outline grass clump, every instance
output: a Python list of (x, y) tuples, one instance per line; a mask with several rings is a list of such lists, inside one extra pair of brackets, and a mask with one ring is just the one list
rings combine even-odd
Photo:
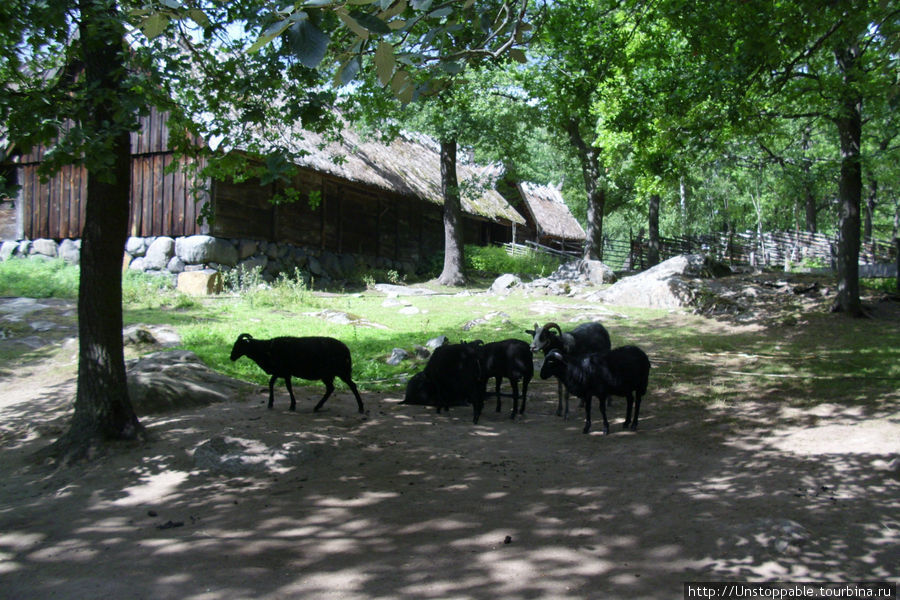
[(486, 274), (495, 275), (506, 273), (539, 277), (546, 276), (556, 270), (561, 264), (560, 260), (550, 255), (531, 251), (526, 254), (514, 256), (508, 254), (504, 247), (497, 246), (465, 246), (466, 268)]
[(74, 299), (78, 297), (79, 275), (79, 268), (60, 259), (34, 259), (15, 258), (0, 262), (0, 296), (43, 298), (59, 298)]

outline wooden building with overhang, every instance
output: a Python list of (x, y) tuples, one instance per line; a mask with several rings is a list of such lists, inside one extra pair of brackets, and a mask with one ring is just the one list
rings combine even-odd
[(521, 198), (524, 209), (521, 210), (526, 222), (524, 226), (516, 225), (515, 236), (517, 242), (534, 241), (541, 245), (564, 251), (581, 252), (586, 238), (586, 233), (565, 203), (559, 189), (553, 186), (521, 182), (515, 185)]
[[(208, 235), (225, 238), (282, 242), (338, 253), (350, 253), (415, 263), (444, 249), (439, 151), (434, 143), (421, 136), (402, 136), (389, 143), (363, 138), (349, 127), (332, 140), (307, 131), (293, 149), (304, 152), (291, 187), (301, 192), (295, 203), (272, 203), (284, 183), (261, 184), (257, 181), (194, 181), (185, 169), (170, 167), (177, 160), (169, 147), (165, 114), (154, 111), (141, 119), (142, 130), (132, 134), (131, 155), (132, 159), (130, 233), (134, 237)], [(11, 157), (7, 164), (20, 187), (16, 199), (16, 234), (19, 239), (79, 239), (85, 219), (86, 177), (82, 166), (68, 166), (45, 182), (37, 173), (46, 149), (40, 147)], [(526, 220), (491, 186), (476, 185), (479, 170), (470, 164), (457, 165), (462, 195), (464, 242), (481, 245), (511, 241), (513, 225), (524, 226)], [(211, 215), (208, 221), (198, 222), (200, 213)]]

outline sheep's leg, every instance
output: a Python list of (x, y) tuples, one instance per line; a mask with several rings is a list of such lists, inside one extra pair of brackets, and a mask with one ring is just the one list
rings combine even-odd
[(270, 378), (269, 385), (269, 394), (268, 409), (272, 409), (274, 404), (274, 387), (275, 383), (279, 376), (274, 375)]
[[(564, 393), (562, 381), (558, 379), (558, 401), (557, 416), (563, 416), (563, 407)], [(567, 405), (567, 397), (566, 399), (566, 407)], [(566, 419), (567, 417), (567, 411), (566, 409)]]
[(495, 392), (497, 401), (496, 408), (496, 412), (501, 412), (501, 395), (500, 393), (502, 381), (502, 377), (497, 376), (496, 379)]
[(519, 399), (518, 388), (518, 383), (516, 379), (511, 378), (510, 380), (513, 396), (513, 405), (510, 417), (511, 417), (513, 420), (518, 412), (518, 403)]
[(586, 434), (590, 431), (592, 423), (591, 418), (591, 407), (590, 396), (588, 396), (585, 402), (585, 424), (583, 430), (583, 434)]
[(631, 430), (636, 432), (638, 425), (638, 415), (641, 402), (641, 393), (636, 391), (635, 396), (635, 400), (633, 420), (631, 422)]
[(473, 405), (473, 423), (477, 424), (483, 410), (484, 402), (484, 386), (476, 386), (474, 398), (472, 403)]
[(357, 387), (353, 381), (348, 377), (347, 378), (341, 377), (341, 379), (350, 389), (353, 393), (357, 402), (358, 406), (358, 411), (360, 414), (364, 414), (364, 408), (362, 400)]
[(326, 392), (322, 399), (318, 403), (314, 408), (314, 412), (320, 410), (331, 395), (335, 389), (333, 381), (333, 377), (323, 379), (323, 383), (325, 384), (326, 388)]
[(634, 403), (633, 397), (631, 393), (627, 393), (626, 396), (626, 416), (625, 421), (623, 424), (623, 429), (628, 429), (632, 422), (632, 411)]
[(286, 387), (290, 395), (291, 401), (290, 408), (291, 412), (296, 410), (296, 401), (294, 393), (292, 389), (291, 377), (288, 376), (283, 379), (285, 379)]
[(529, 382), (529, 380), (526, 376), (523, 380), (521, 403), (519, 414), (524, 414), (525, 410), (526, 398), (527, 394), (527, 390)]
[[(607, 419), (606, 408), (606, 396), (602, 396), (598, 399), (603, 419), (603, 434), (608, 436), (609, 432), (609, 424)], [(588, 407), (590, 406), (590, 398), (585, 399), (585, 406)]]

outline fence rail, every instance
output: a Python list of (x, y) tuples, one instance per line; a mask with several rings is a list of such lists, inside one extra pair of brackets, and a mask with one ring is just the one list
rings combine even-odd
[[(813, 267), (835, 268), (837, 239), (826, 235), (803, 232), (771, 232), (760, 235), (753, 232), (730, 234), (714, 234), (680, 238), (661, 237), (659, 243), (659, 257), (660, 261), (682, 254), (691, 253), (705, 253), (734, 266), (777, 267), (805, 265)], [(631, 237), (624, 239), (604, 238), (601, 251), (601, 260), (614, 269), (642, 269), (649, 266), (649, 239), (642, 237)], [(897, 265), (897, 246), (888, 240), (874, 240), (861, 243), (859, 265)], [(574, 245), (562, 250), (545, 246), (530, 241), (523, 244), (505, 244), (507, 251), (512, 255), (538, 251), (569, 259), (582, 257), (582, 249)]]

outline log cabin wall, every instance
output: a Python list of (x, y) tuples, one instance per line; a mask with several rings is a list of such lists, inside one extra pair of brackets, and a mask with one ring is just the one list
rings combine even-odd
[[(262, 186), (256, 181), (236, 183), (216, 182), (213, 188), (213, 222), (210, 233), (218, 237), (253, 239), (284, 242), (333, 252), (414, 261), (438, 252), (443, 248), (442, 208), (422, 200), (354, 184), (326, 175), (303, 169), (292, 184), (302, 192), (297, 202), (273, 204), (268, 200), (275, 195), (274, 185)], [(480, 231), (482, 226), (480, 221), (464, 218), (466, 230)]]
[[(168, 149), (168, 131), (165, 118), (153, 109), (150, 114), (141, 118), (141, 130), (131, 135), (132, 168), (129, 234), (133, 236), (180, 236), (206, 233), (206, 227), (197, 223), (197, 217), (202, 206), (207, 200), (204, 194), (199, 194), (200, 202), (195, 201), (195, 188), (199, 187), (183, 169), (166, 172), (175, 159)], [(87, 180), (85, 167), (78, 165), (68, 165), (43, 182), (38, 171), (47, 149), (40, 145), (19, 159), (17, 176), (21, 188), (18, 201), (22, 202), (22, 233), (29, 239), (47, 238), (59, 240), (80, 238), (84, 225)]]

